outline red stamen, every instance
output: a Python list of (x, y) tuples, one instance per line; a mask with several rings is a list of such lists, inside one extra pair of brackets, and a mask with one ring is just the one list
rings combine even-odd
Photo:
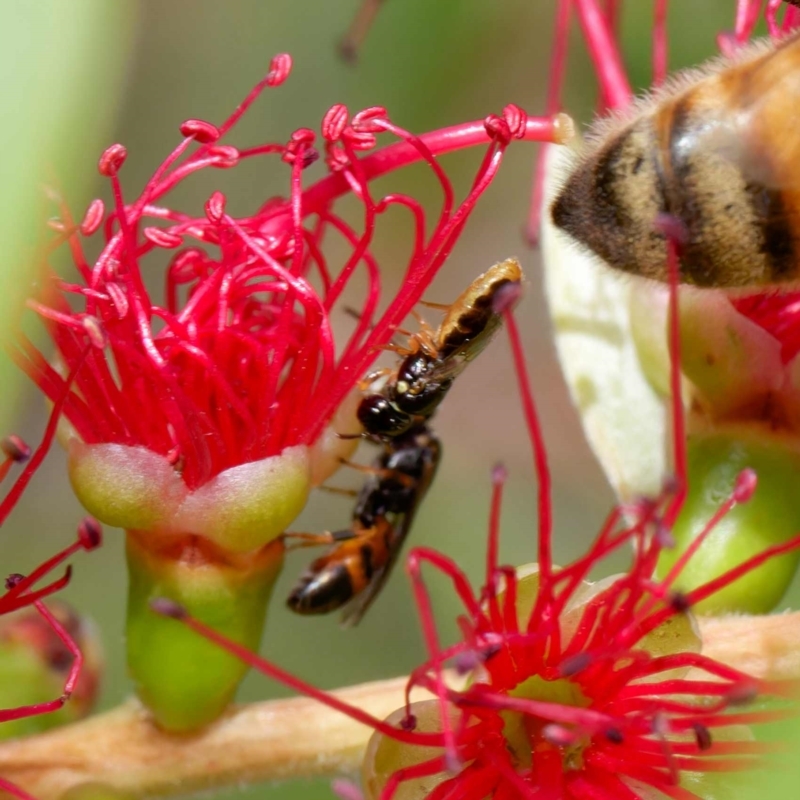
[(4, 778), (0, 777), (0, 789), (14, 797), (18, 800), (37, 800), (33, 796), (26, 792), (22, 789)]
[(584, 35), (605, 99), (605, 105), (611, 110), (626, 107), (632, 98), (632, 91), (608, 20), (598, 6), (596, 0), (574, 0), (579, 19)]
[(654, 11), (653, 38), (653, 86), (660, 86), (665, 81), (668, 71), (668, 45), (667, 22), (668, 0), (655, 0)]
[[(568, 41), (572, 0), (557, 0), (557, 6), (551, 58), (548, 72), (546, 110), (547, 115), (554, 115), (562, 109), (562, 95), (568, 47)], [(542, 207), (544, 199), (545, 166), (549, 151), (550, 145), (544, 143), (540, 145), (535, 165), (529, 214), (526, 230), (526, 237), (531, 247), (538, 245)]]

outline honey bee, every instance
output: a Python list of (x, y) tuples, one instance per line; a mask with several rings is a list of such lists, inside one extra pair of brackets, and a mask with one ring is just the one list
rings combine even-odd
[(441, 403), (455, 380), (472, 360), (485, 348), (501, 324), (503, 316), (494, 309), (494, 301), (502, 287), (522, 281), (522, 272), (517, 259), (508, 259), (493, 266), (473, 281), (451, 306), (436, 306), (445, 312), (444, 318), (436, 331), (424, 326), (420, 332), (410, 337), (408, 348), (398, 350), (404, 358), (379, 391), (366, 395), (359, 405), (357, 415), (367, 435), (381, 441), (387, 441), (425, 424)]
[(635, 103), (627, 115), (598, 123), (590, 137), (588, 148), (576, 163), (551, 208), (553, 223), (614, 268), (663, 281), (669, 281), (664, 232), (655, 228), (659, 215), (675, 218), (682, 234), (680, 280), (697, 286), (734, 287), (786, 283), (800, 280), (800, 128), (796, 119), (800, 98), (800, 36), (778, 42), (758, 42), (730, 59), (720, 59), (703, 68), (680, 75), (648, 99)]
[(350, 529), (326, 534), (287, 534), (304, 540), (311, 544), (334, 544), (329, 552), (313, 561), (290, 594), (286, 604), (294, 611), (303, 614), (327, 613), (353, 601), (343, 614), (343, 623), (353, 625), (359, 621), (382, 589), (400, 553), (418, 508), (428, 490), (441, 458), (441, 443), (426, 427), (422, 426), (411, 433), (393, 439), (384, 445), (381, 453), (368, 470), (370, 475), (358, 495)]

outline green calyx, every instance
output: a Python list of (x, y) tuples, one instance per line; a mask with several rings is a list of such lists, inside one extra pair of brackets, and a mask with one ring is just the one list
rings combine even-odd
[(144, 448), (109, 443), (88, 445), (74, 438), (69, 444), (69, 476), (78, 499), (91, 514), (105, 524), (130, 530), (199, 535), (230, 552), (243, 553), (253, 551), (279, 536), (304, 508), (310, 488), (311, 470), (308, 448), (301, 446), (289, 447), (278, 455), (232, 467), (221, 472), (193, 491), (188, 489), (178, 472), (167, 458)]
[[(729, 495), (740, 472), (746, 468), (754, 469), (758, 480), (757, 490), (749, 501), (736, 506), (717, 524), (682, 570), (675, 587), (683, 591), (689, 591), (717, 577), (770, 547), (785, 542), (800, 531), (800, 495), (797, 491), (797, 477), (800, 473), (800, 450), (792, 440), (780, 437), (761, 426), (732, 426), (728, 429), (690, 436), (688, 443), (688, 492), (683, 509), (673, 529), (676, 547), (662, 553), (658, 570), (662, 578), (691, 543), (702, 531)], [(769, 560), (700, 603), (695, 610), (700, 613), (717, 614), (736, 612), (755, 614), (770, 612), (779, 603), (795, 573), (800, 559), (800, 552), (794, 551)]]
[(128, 664), (138, 694), (161, 727), (178, 733), (195, 730), (214, 720), (227, 706), (248, 668), (192, 632), (152, 612), (150, 601), (164, 597), (181, 604), (193, 615), (251, 650), (258, 648), (270, 594), (283, 561), (282, 533), (303, 509), (311, 486), (312, 468), (309, 447), (288, 447), (279, 455), (231, 467), (190, 491), (177, 468), (165, 457), (144, 448), (109, 443), (87, 444), (73, 438), (69, 443), (69, 475), (77, 495), (85, 508), (102, 522), (126, 529), (129, 576), (130, 580), (127, 623)]
[(279, 539), (246, 556), (225, 558), (212, 546), (195, 537), (182, 542), (167, 540), (161, 550), (154, 550), (148, 533), (134, 532), (127, 533), (127, 556), (130, 580), (127, 619), (128, 666), (138, 695), (152, 713), (158, 725), (167, 730), (177, 732), (193, 731), (215, 720), (230, 702), (247, 670), (246, 666), (194, 632), (156, 614), (149, 606), (153, 599), (165, 597), (180, 603), (191, 614), (249, 649), (258, 650), (269, 598), (283, 561), (283, 544)]

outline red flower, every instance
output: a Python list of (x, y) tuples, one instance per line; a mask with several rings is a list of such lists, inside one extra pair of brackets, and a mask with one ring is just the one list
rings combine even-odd
[[(291, 57), (279, 54), (265, 77), (221, 126), (190, 119), (180, 127), (184, 138), (132, 201), (124, 197), (119, 175), (127, 154), (120, 143), (106, 149), (98, 168), (111, 182), (113, 208), (95, 199), (78, 223), (63, 205), (54, 246), (68, 244), (78, 277), (71, 281), (50, 275), (40, 298), (28, 302), (44, 323), (57, 351), (51, 362), (20, 332), (15, 360), (53, 404), (68, 451), (71, 484), (85, 508), (104, 523), (126, 529), (130, 578), (127, 626), (128, 664), (137, 691), (165, 729), (190, 730), (208, 723), (227, 706), (243, 673), (241, 665), (202, 643), (199, 653), (188, 656), (181, 640), (159, 634), (164, 623), (150, 613), (148, 600), (165, 593), (210, 616), (238, 641), (257, 646), (271, 590), (285, 552), (281, 536), (305, 505), (310, 489), (323, 482), (355, 447), (361, 430), (354, 415), (358, 382), (418, 300), (450, 253), (477, 202), (493, 180), (513, 139), (557, 140), (571, 133), (567, 118), (531, 119), (517, 106), (507, 106), (501, 115), (416, 137), (394, 124), (379, 106), (351, 115), (343, 105), (333, 106), (323, 117), (319, 136), (307, 127), (295, 131), (287, 143), (261, 143), (244, 149), (221, 143), (265, 88), (281, 86), (291, 71)], [(225, 194), (213, 192), (200, 215), (170, 208), (167, 197), (178, 185), (200, 170), (236, 168), (264, 156), (282, 160), (288, 181), (286, 191), (239, 217), (228, 212)], [(413, 227), (399, 291), (387, 298), (373, 247), (380, 220), (389, 211), (409, 214)], [(432, 218), (420, 202), (398, 191), (375, 197), (371, 181), (419, 160), (427, 165), (442, 191), (441, 204)], [(486, 148), (467, 196), (460, 203), (438, 159), (445, 152), (478, 145)], [(354, 295), (359, 310), (347, 336), (337, 341), (332, 320), (345, 322)], [(304, 172), (318, 160), (321, 150), (329, 175), (306, 187)], [(166, 263), (163, 299), (149, 290)], [(199, 665), (194, 682), (186, 678), (180, 664), (187, 659)], [(350, 194), (360, 208), (340, 211), (337, 200)], [(378, 137), (386, 133), (399, 141), (374, 153)], [(84, 240), (94, 238), (99, 255), (92, 261), (84, 251)]]
[[(221, 127), (193, 119), (180, 126), (184, 139), (157, 170), (136, 200), (125, 200), (118, 175), (127, 155), (123, 145), (109, 146), (98, 165), (111, 182), (114, 199), (112, 210), (96, 199), (79, 223), (63, 208), (56, 243), (68, 242), (79, 278), (73, 283), (53, 277), (42, 301), (29, 303), (41, 315), (57, 348), (58, 360), (50, 365), (29, 340), (20, 337), (17, 361), (50, 400), (63, 400), (63, 413), (81, 442), (141, 446), (177, 465), (187, 488), (192, 491), (229, 467), (279, 454), (288, 447), (315, 443), (334, 413), (424, 291), (454, 245), (477, 200), (493, 180), (508, 144), (513, 138), (550, 139), (557, 136), (558, 121), (530, 119), (514, 105), (496, 117), (417, 137), (394, 125), (383, 108), (370, 108), (351, 116), (343, 105), (332, 106), (322, 122), (320, 137), (308, 128), (294, 131), (288, 143), (268, 143), (242, 148), (220, 143), (265, 88), (279, 86), (290, 75), (291, 59), (285, 54), (274, 58), (270, 72)], [(270, 154), (288, 164), (287, 197), (273, 197), (251, 213), (237, 218), (226, 211), (226, 196), (216, 191), (206, 203), (204, 217), (168, 208), (165, 196), (191, 175), (203, 169), (230, 169)], [(416, 227), (402, 287), (388, 303), (382, 292), (380, 270), (371, 249), (380, 216), (397, 205), (408, 210)], [(432, 221), (418, 201), (399, 193), (374, 198), (370, 181), (414, 161), (426, 161), (443, 192), (442, 205)], [(437, 157), (447, 151), (487, 143), (488, 149), (468, 196), (459, 204)], [(355, 278), (366, 282), (358, 318), (345, 342), (335, 342), (330, 319), (346, 308), (341, 296)], [(352, 193), (361, 205), (362, 222), (355, 228), (334, 209), (337, 198)], [(320, 138), (330, 175), (306, 189), (302, 173), (319, 158), (316, 141)], [(168, 257), (163, 300), (153, 297), (147, 286), (163, 257)], [(348, 251), (340, 268), (333, 269), (325, 249), (343, 241)], [(100, 236), (102, 251), (92, 265), (84, 253), (82, 239)], [(392, 134), (401, 142), (365, 157), (384, 133)]]
[[(701, 536), (662, 581), (654, 576), (659, 553), (672, 545), (670, 526), (680, 506), (685, 471), (658, 500), (614, 509), (585, 555), (561, 569), (552, 565), (552, 529), (548, 473), (541, 432), (528, 386), (522, 352), (513, 319), (507, 318), (540, 482), (539, 566), (517, 570), (496, 566), (499, 507), (503, 476), (496, 474), (486, 585), (476, 594), (454, 561), (420, 547), (410, 553), (409, 566), (431, 656), (412, 676), (409, 686), (422, 685), (439, 696), (435, 716), (445, 744), (441, 753), (388, 775), (371, 768), (372, 797), (390, 798), (400, 784), (429, 775), (426, 791), (416, 796), (439, 800), (447, 797), (636, 798), (669, 797), (685, 800), (704, 796), (691, 791), (709, 774), (750, 769), (761, 764), (772, 747), (752, 740), (745, 729), (732, 727), (766, 721), (784, 712), (745, 711), (737, 708), (758, 695), (784, 695), (787, 687), (755, 679), (703, 655), (689, 612), (693, 606), (771, 558), (800, 547), (800, 536), (772, 548), (684, 595), (672, 585), (701, 542), (736, 504), (748, 501), (756, 487), (755, 473), (746, 469)], [(464, 641), (441, 650), (419, 569), (427, 561), (449, 576), (466, 607), (460, 623)], [(632, 564), (626, 573), (589, 584), (587, 577), (609, 554), (631, 543), (635, 546)], [(454, 688), (441, 672), (446, 662), (468, 669), (471, 679), (465, 688)], [(381, 764), (379, 738), (366, 758)], [(431, 705), (421, 704), (430, 729)], [(408, 728), (412, 719), (408, 710), (402, 723)]]

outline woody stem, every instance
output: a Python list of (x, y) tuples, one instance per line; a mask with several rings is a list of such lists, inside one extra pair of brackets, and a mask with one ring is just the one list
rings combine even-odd
[[(357, 771), (372, 729), (306, 698), (267, 701), (231, 709), (218, 721), (194, 735), (173, 736), (157, 729), (139, 704), (132, 700), (104, 714), (41, 735), (0, 744), (0, 774), (40, 800), (58, 800), (68, 788), (88, 782), (101, 782), (142, 797), (165, 797), (251, 782), (280, 780), (296, 777), (330, 776)], [(704, 654), (762, 680), (800, 679), (800, 612), (782, 615), (699, 619)], [(403, 705), (406, 676), (345, 688), (332, 693), (338, 698), (382, 719)]]

